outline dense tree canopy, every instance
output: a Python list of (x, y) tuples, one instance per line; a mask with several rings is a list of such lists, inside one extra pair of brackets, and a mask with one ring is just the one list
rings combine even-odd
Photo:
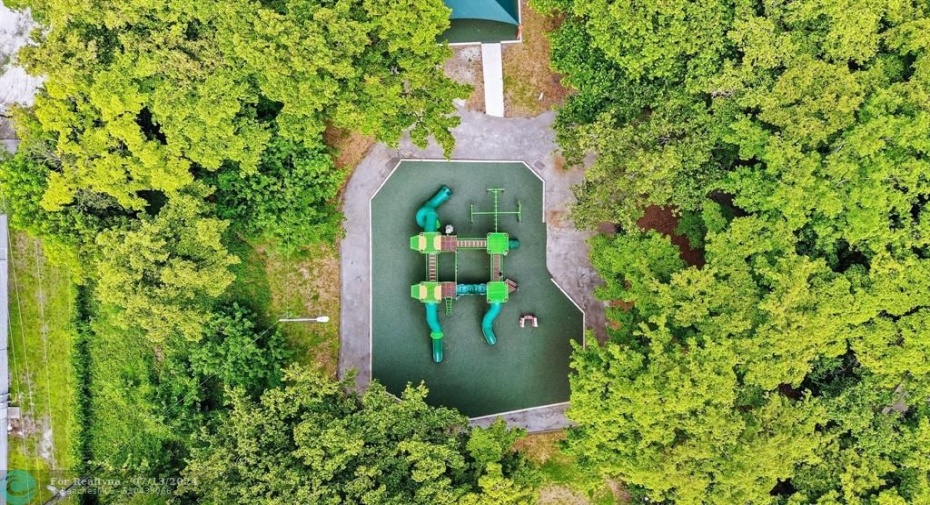
[(336, 210), (336, 198), (347, 173), (334, 167), (333, 160), (322, 144), (312, 148), (274, 136), (263, 154), (261, 165), (255, 173), (244, 175), (233, 169), (223, 169), (216, 175), (217, 199), (217, 212), (219, 216), (232, 222), (235, 229), (251, 238), (272, 240), (287, 249), (323, 241), (331, 241), (341, 234), (341, 216)]
[(327, 122), (395, 144), (408, 127), (418, 144), (433, 134), (445, 148), (452, 149), (448, 129), (457, 123), (451, 100), (466, 90), (443, 75), (439, 67), (450, 52), (435, 39), (448, 26), (448, 11), (440, 0), (403, 2), (379, 0), (188, 2), (70, 2), (37, 0), (13, 3), (32, 7), (36, 17), (50, 27), (42, 36), (41, 44), (24, 50), (23, 59), (32, 73), (47, 76), (43, 93), (36, 99), (35, 114), (42, 129), (53, 135), (59, 164), (53, 167), (42, 203), (49, 211), (70, 204), (83, 189), (110, 196), (128, 209), (142, 209), (147, 203), (138, 192), (155, 189), (172, 195), (194, 181), (193, 169), (213, 171), (228, 163), (247, 174), (256, 170), (271, 136), (269, 121), (285, 139), (315, 148)]
[(122, 312), (119, 325), (140, 330), (158, 342), (170, 336), (181, 336), (198, 341), (208, 320), (213, 300), (220, 296), (235, 277), (227, 268), (240, 260), (227, 252), (220, 239), (228, 223), (204, 215), (207, 206), (203, 202), (203, 194), (185, 194), (172, 197), (154, 218), (143, 217), (127, 229), (112, 229), (98, 235), (97, 242), (100, 248), (100, 257), (97, 268), (97, 296), (102, 303), (115, 306)]
[[(930, 334), (926, 325), (930, 301), (930, 58), (930, 9), (925, 2), (848, 2), (840, 0), (805, 0), (792, 2), (537, 0), (536, 4), (566, 13), (566, 23), (553, 35), (554, 63), (578, 92), (562, 110), (556, 124), (560, 141), (575, 160), (588, 153), (598, 154), (577, 192), (576, 221), (590, 226), (606, 220), (621, 224), (621, 234), (594, 240), (592, 258), (606, 281), (599, 295), (615, 302), (611, 341), (576, 354), (571, 416), (580, 423), (572, 438), (573, 450), (604, 473), (626, 479), (644, 496), (681, 503), (924, 503), (930, 501), (930, 474), (926, 465)], [(681, 229), (704, 251), (704, 266), (686, 266), (667, 237), (639, 230), (635, 223), (650, 204), (669, 205), (687, 213)]]
[(500, 423), (488, 429), (469, 430), (466, 419), (454, 411), (425, 405), (426, 388), (408, 388), (399, 401), (376, 382), (362, 395), (347, 392), (350, 384), (331, 381), (303, 368), (286, 371), (284, 387), (267, 390), (257, 402), (237, 393), (232, 396), (232, 412), (214, 434), (206, 435), (201, 448), (195, 451), (185, 473), (191, 483), (179, 492), (191, 492), (207, 503), (242, 502), (285, 502), (327, 504), (358, 503), (381, 504), (396, 503), (467, 504), (494, 503), (507, 504), (532, 503), (531, 475), (510, 448), (517, 435)]
[[(80, 430), (90, 446), (89, 461), (84, 462), (96, 478), (110, 477), (138, 482), (142, 476), (154, 478), (176, 478), (181, 471), (195, 435), (225, 415), (226, 388), (235, 388), (244, 394), (256, 396), (267, 387), (275, 387), (280, 383), (283, 368), (290, 355), (283, 336), (274, 328), (264, 328), (255, 323), (257, 315), (234, 304), (216, 307), (201, 340), (195, 347), (182, 337), (170, 337), (163, 341), (153, 342), (141, 331), (119, 327), (119, 314), (104, 310), (98, 311), (92, 324), (93, 333), (90, 341), (91, 403), (90, 422)], [(99, 493), (105, 503), (134, 503), (129, 492), (144, 494), (156, 491), (144, 485), (134, 489), (104, 485), (86, 492)]]

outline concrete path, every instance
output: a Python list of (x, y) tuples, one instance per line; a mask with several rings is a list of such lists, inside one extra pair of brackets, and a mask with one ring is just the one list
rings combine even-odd
[(501, 44), (481, 44), (485, 106), (486, 114), (497, 117), (504, 117), (504, 95), (503, 86), (502, 53)]
[(568, 426), (565, 414), (568, 404), (564, 403), (555, 405), (522, 410), (474, 418), (470, 420), (470, 425), (486, 428), (499, 418), (505, 420), (509, 426), (523, 428), (534, 433), (558, 430)]
[[(592, 234), (574, 229), (567, 215), (567, 207), (573, 199), (570, 186), (581, 181), (584, 173), (580, 168), (565, 172), (557, 166), (557, 148), (551, 126), (555, 113), (549, 112), (535, 118), (496, 118), (481, 113), (459, 110), (463, 122), (453, 132), (457, 143), (452, 159), (475, 160), (521, 160), (545, 180), (545, 212), (548, 236), (547, 251), (547, 268), (556, 281), (585, 312), (586, 327), (600, 338), (605, 338), (604, 305), (594, 298), (593, 290), (601, 281), (589, 263), (586, 239)], [(401, 159), (443, 159), (442, 150), (436, 144), (422, 150), (404, 140), (396, 150), (378, 144), (356, 168), (346, 187), (344, 209), (346, 235), (341, 245), (342, 290), (341, 339), (339, 371), (341, 377), (353, 369), (357, 371), (356, 385), (363, 390), (371, 380), (370, 357), (370, 222), (369, 201)], [(563, 405), (505, 416), (508, 421), (534, 431), (550, 430), (566, 426)]]
[[(9, 382), (10, 381), (8, 351), (9, 319), (8, 265), (9, 237), (7, 214), (0, 214), (0, 429), (0, 468), (0, 472), (5, 480), (9, 468), (8, 461), (8, 431), (9, 421), (8, 417), (9, 403)], [(5, 493), (0, 493), (0, 505), (5, 505)]]
[(32, 105), (37, 88), (42, 85), (43, 79), (28, 75), (23, 68), (15, 64), (15, 56), (19, 49), (28, 43), (30, 33), (36, 26), (30, 15), (29, 11), (12, 11), (0, 1), (0, 111), (4, 110), (7, 105), (13, 104)]

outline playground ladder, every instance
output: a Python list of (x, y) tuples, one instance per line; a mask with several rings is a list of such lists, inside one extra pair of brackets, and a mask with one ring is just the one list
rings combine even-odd
[(453, 311), (453, 303), (454, 299), (452, 298), (446, 298), (444, 299), (445, 303), (445, 314), (448, 315), (452, 315)]
[(457, 242), (457, 248), (479, 249), (483, 249), (487, 247), (487, 239), (459, 239)]
[(438, 279), (437, 268), (437, 254), (427, 254), (427, 279), (434, 282)]
[(491, 255), (491, 279), (494, 281), (500, 281), (502, 278), (502, 255), (496, 254)]

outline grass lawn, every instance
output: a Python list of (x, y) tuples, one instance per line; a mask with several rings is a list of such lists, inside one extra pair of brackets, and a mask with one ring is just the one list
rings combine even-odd
[(230, 298), (248, 306), (260, 316), (264, 326), (276, 324), (278, 319), (285, 317), (313, 317), (325, 315), (330, 317), (329, 323), (280, 323), (279, 327), (295, 354), (295, 362), (306, 365), (319, 366), (332, 376), (336, 376), (338, 364), (340, 297), (340, 268), (338, 244), (317, 244), (289, 254), (282, 253), (268, 244), (251, 245), (242, 241), (237, 241), (229, 246), (243, 261), (232, 269), (238, 277), (227, 294)]
[(505, 109), (507, 117), (530, 117), (538, 115), (561, 104), (570, 92), (561, 85), (561, 76), (551, 70), (549, 61), (550, 47), (546, 34), (557, 28), (561, 22), (560, 18), (542, 15), (532, 8), (526, 0), (521, 0), (522, 43), (503, 45), (503, 73), (505, 96)]
[(565, 438), (565, 430), (529, 435), (517, 442), (516, 448), (525, 454), (528, 460), (540, 469), (543, 479), (538, 503), (542, 505), (609, 505), (630, 503), (629, 497), (621, 486), (614, 482), (610, 482), (581, 468), (574, 459), (563, 452), (560, 445)]
[(66, 270), (47, 264), (40, 242), (22, 233), (11, 233), (11, 260), (9, 266), (9, 293), (10, 315), (9, 356), (11, 375), (11, 405), (21, 407), (22, 419), (12, 421), (13, 429), (9, 434), (9, 469), (27, 469), (40, 479), (40, 498), (45, 496), (45, 486), (40, 476), (48, 476), (47, 470), (68, 470), (75, 466), (75, 453), (72, 446), (78, 428), (73, 419), (76, 386), (71, 362), (74, 340), (72, 317), (75, 289)]

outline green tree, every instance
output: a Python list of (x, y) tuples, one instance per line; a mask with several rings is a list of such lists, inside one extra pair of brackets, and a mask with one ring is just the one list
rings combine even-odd
[[(91, 415), (85, 419), (91, 459), (87, 463), (96, 476), (123, 480), (126, 486), (102, 486), (94, 491), (107, 503), (133, 502), (125, 496), (140, 478), (177, 478), (184, 466), (195, 435), (227, 416), (225, 390), (238, 387), (244, 394), (257, 397), (265, 388), (277, 386), (283, 374), (282, 369), (290, 355), (283, 336), (274, 328), (261, 328), (255, 321), (256, 315), (234, 304), (217, 307), (206, 327), (202, 340), (194, 345), (184, 338), (175, 336), (156, 343), (138, 330), (121, 328), (116, 324), (123, 316), (113, 310), (96, 311), (89, 343), (93, 360), (89, 363), (93, 390), (89, 398)], [(150, 499), (165, 498), (150, 486), (138, 486), (135, 491)]]
[(329, 2), (286, 0), (262, 9), (257, 2), (232, 2), (224, 4), (218, 17), (217, 39), (232, 60), (254, 78), (262, 95), (284, 106), (277, 118), (277, 124), (285, 138), (295, 141), (320, 138), (327, 120), (338, 127), (371, 135), (392, 145), (396, 144), (405, 130), (409, 129), (413, 141), (424, 146), (429, 135), (434, 135), (447, 152), (451, 152), (453, 141), (449, 130), (459, 123), (451, 102), (454, 98), (467, 96), (468, 88), (454, 82), (442, 73), (442, 65), (452, 52), (436, 38), (449, 27), (449, 10), (440, 0), (353, 0)]
[(448, 10), (440, 0), (419, 1), (353, 0), (323, 2), (298, 0), (269, 3), (245, 0), (224, 3), (168, 1), (155, 4), (139, 1), (90, 5), (52, 0), (20, 0), (13, 6), (30, 7), (47, 29), (38, 33), (40, 44), (25, 49), (21, 57), (31, 72), (47, 78), (33, 110), (41, 129), (53, 139), (56, 162), (41, 203), (47, 210), (56, 210), (73, 202), (81, 190), (108, 195), (128, 209), (140, 210), (148, 204), (139, 192), (153, 190), (173, 195), (194, 182), (197, 171), (214, 171), (228, 164), (247, 174), (256, 171), (270, 138), (269, 124), (273, 124), (284, 138), (315, 148), (327, 123), (365, 133), (394, 145), (408, 128), (414, 141), (423, 145), (432, 134), (448, 152), (453, 145), (449, 129), (458, 123), (451, 99), (465, 94), (467, 88), (444, 76), (440, 67), (451, 51), (435, 41), (448, 25)]
[[(648, 497), (684, 503), (922, 503), (927, 501), (927, 473), (923, 461), (928, 390), (926, 313), (930, 308), (930, 224), (928, 172), (930, 38), (925, 33), (930, 13), (925, 3), (818, 0), (787, 2), (642, 2), (595, 0), (543, 0), (536, 3), (565, 12), (567, 22), (553, 36), (554, 64), (578, 90), (555, 122), (560, 143), (575, 160), (589, 152), (597, 155), (577, 193), (576, 221), (587, 226), (606, 219), (624, 225), (624, 236), (593, 241), (592, 261), (606, 280), (598, 295), (612, 302), (608, 316), (621, 326), (603, 346), (576, 352), (571, 415), (578, 424), (571, 443), (577, 456), (607, 474), (623, 478)], [(687, 215), (699, 216), (704, 228), (690, 226), (704, 242), (706, 265), (685, 268), (670, 242), (653, 233), (638, 233), (635, 223), (645, 206), (656, 202), (676, 206)], [(777, 457), (767, 443), (793, 440)]]
[(321, 144), (312, 149), (275, 135), (264, 153), (258, 171), (251, 174), (243, 174), (234, 169), (224, 169), (216, 177), (217, 197), (218, 201), (217, 210), (219, 217), (230, 220), (234, 227), (256, 239), (271, 239), (282, 248), (295, 248), (315, 242), (335, 240), (341, 232), (342, 217), (337, 208), (337, 196), (346, 176), (345, 172), (335, 169), (332, 158)]
[(376, 382), (362, 395), (348, 392), (349, 383), (331, 381), (310, 370), (297, 368), (286, 371), (284, 387), (267, 390), (257, 402), (238, 392), (231, 393), (231, 414), (212, 434), (205, 432), (185, 471), (189, 483), (179, 490), (211, 504), (229, 501), (293, 502), (326, 504), (353, 503), (485, 503), (500, 498), (502, 503), (532, 503), (518, 457), (508, 451), (514, 437), (501, 427), (474, 432), (469, 429), (465, 418), (450, 409), (429, 407), (424, 403), (426, 389), (409, 387), (398, 401)]
[(93, 252), (87, 245), (92, 243), (98, 232), (109, 227), (121, 225), (125, 220), (112, 199), (84, 193), (72, 204), (58, 212), (47, 212), (40, 203), (47, 186), (46, 179), (50, 172), (48, 166), (25, 145), (14, 155), (0, 154), (0, 191), (12, 228), (25, 231), (34, 236), (42, 238), (44, 251), (56, 263), (67, 265), (76, 280), (80, 280), (85, 274), (83, 266), (87, 257)]
[(255, 395), (270, 387), (278, 386), (282, 377), (282, 367), (291, 355), (287, 348), (284, 337), (276, 328), (260, 329), (255, 322), (257, 315), (234, 303), (231, 305), (218, 308), (205, 329), (205, 337), (196, 345), (190, 348), (187, 358), (196, 377), (213, 378), (222, 386), (240, 388)]
[(206, 216), (208, 209), (202, 194), (183, 194), (172, 197), (153, 218), (145, 216), (125, 228), (109, 230), (98, 235), (99, 257), (97, 264), (96, 295), (100, 302), (117, 308), (121, 314), (117, 324), (125, 328), (139, 329), (153, 341), (161, 341), (170, 336), (176, 335), (199, 341), (211, 316), (212, 303), (235, 278), (227, 267), (238, 262), (238, 258), (228, 253), (222, 244), (221, 237), (227, 226), (225, 221)]

